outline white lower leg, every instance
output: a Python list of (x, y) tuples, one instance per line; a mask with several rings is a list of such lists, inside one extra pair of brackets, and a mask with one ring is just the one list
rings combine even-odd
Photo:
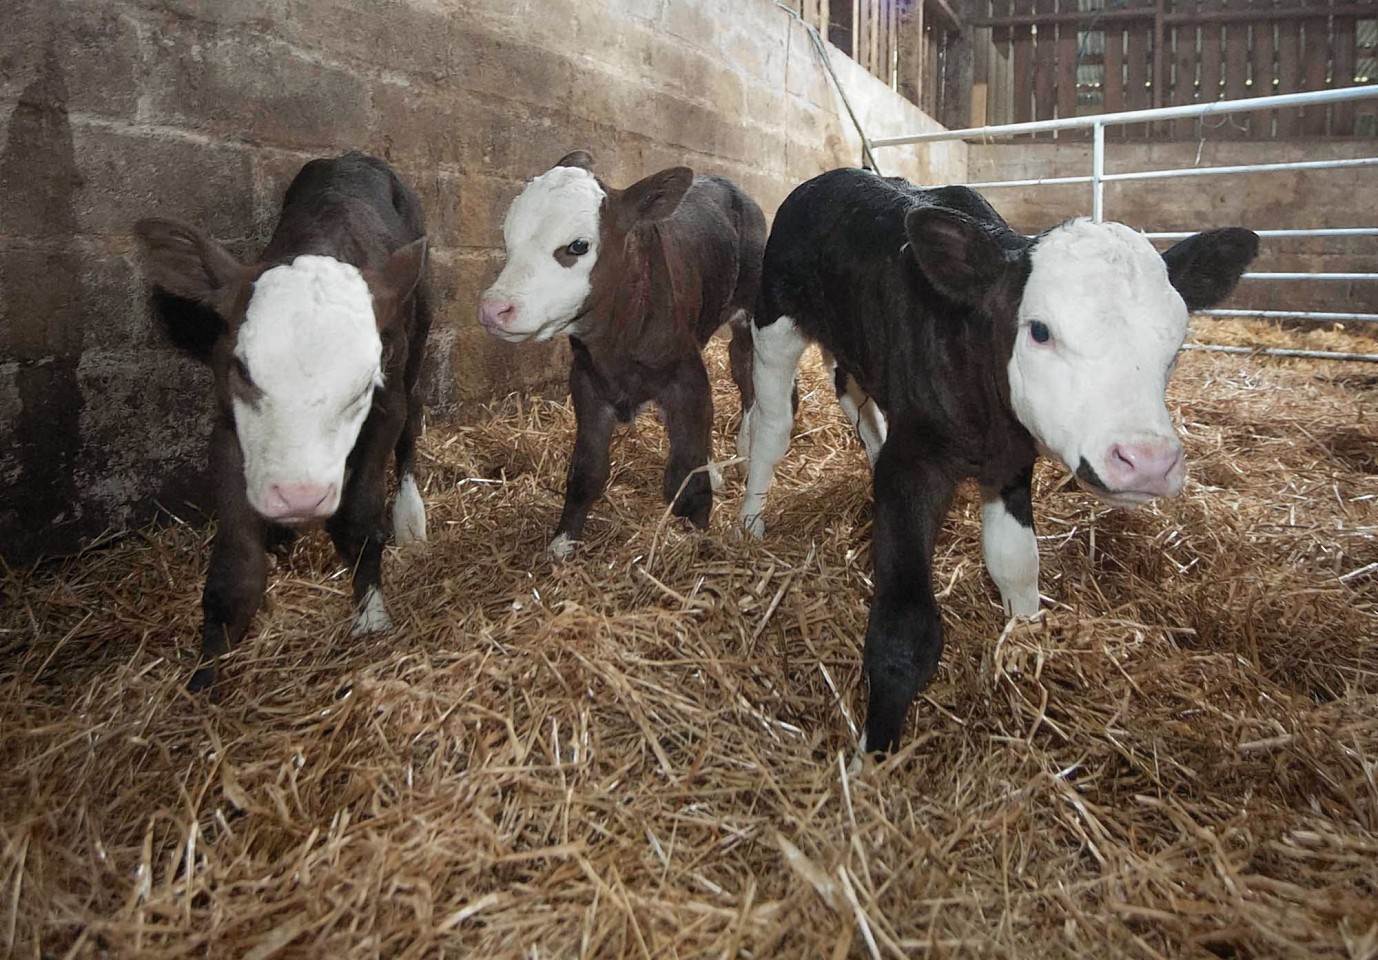
[(359, 635), (389, 631), (393, 628), (393, 623), (386, 608), (380, 589), (374, 586), (368, 590), (353, 623), (352, 634)]
[(1009, 513), (1000, 497), (996, 496), (982, 501), (982, 544), (986, 567), (1000, 591), (1006, 615), (1016, 617), (1033, 617), (1039, 610), (1038, 574), (1039, 562), (1036, 536), (1032, 528), (1024, 525)]
[(793, 422), (791, 396), (798, 362), (807, 342), (790, 317), (782, 316), (766, 327), (753, 327), (754, 352), (753, 373), (755, 400), (750, 417), (750, 458), (746, 493), (740, 513), (741, 520), (751, 534), (758, 537), (764, 534), (764, 525), (761, 516), (775, 467), (788, 449)]
[(426, 540), (426, 522), (425, 507), (421, 497), (413, 474), (407, 473), (402, 479), (393, 505), (392, 514), (394, 541), (399, 546)]

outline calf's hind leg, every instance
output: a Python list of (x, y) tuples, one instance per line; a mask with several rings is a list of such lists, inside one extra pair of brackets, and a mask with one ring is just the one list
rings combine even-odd
[(791, 317), (782, 316), (766, 324), (753, 326), (753, 364), (752, 375), (755, 400), (751, 413), (749, 462), (746, 494), (740, 512), (740, 520), (751, 535), (761, 537), (764, 532), (764, 523), (761, 516), (776, 465), (788, 450), (794, 418), (794, 380), (799, 360), (808, 342)]
[(420, 382), (425, 353), (424, 345), (429, 333), (431, 314), (428, 295), (423, 282), (413, 292), (412, 307), (414, 320), (411, 335), (416, 339), (409, 344), (410, 352), (404, 373), (407, 402), (407, 412), (395, 448), (395, 461), (399, 485), (392, 509), (393, 541), (399, 546), (426, 540), (426, 514), (415, 476), (415, 457), (416, 441), (421, 431), (424, 418), (422, 388)]
[(747, 469), (746, 462), (750, 451), (751, 417), (754, 401), (752, 333), (750, 316), (743, 312), (731, 323), (731, 339), (729, 343), (729, 354), (731, 375), (739, 391), (741, 415), (736, 444), (736, 454), (740, 461), (736, 466), (736, 471), (744, 475)]
[(1039, 559), (1031, 506), (1031, 485), (1033, 465), (1029, 464), (1008, 482), (999, 487), (982, 487), (982, 544), (986, 567), (1000, 591), (1006, 615), (1016, 617), (1032, 617), (1038, 612), (1040, 603), (1038, 588)]
[(822, 357), (832, 377), (836, 394), (841, 408), (860, 439), (866, 452), (869, 464), (873, 470), (887, 435), (887, 422), (877, 403), (866, 393), (852, 376), (839, 366), (831, 353), (823, 349)]

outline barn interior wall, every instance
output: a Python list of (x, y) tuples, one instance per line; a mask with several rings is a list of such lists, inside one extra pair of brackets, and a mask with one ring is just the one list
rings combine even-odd
[[(1378, 173), (1371, 166), (1122, 182), (1106, 184), (1105, 216), (1147, 231), (1183, 231), (1238, 224), (1255, 230), (1378, 227)], [(1373, 157), (1372, 140), (1234, 141), (1107, 142), (1106, 173)], [(1085, 141), (1027, 142), (972, 145), (969, 151), (969, 180), (973, 182), (1090, 175), (1092, 147)], [(1244, 281), (1227, 306), (1234, 308), (1378, 313), (1378, 284), (1361, 281)], [(1263, 272), (1375, 272), (1374, 237), (1357, 238), (1264, 239), (1252, 270)], [(998, 210), (1017, 228), (1034, 233), (1070, 217), (1091, 214), (1091, 187), (1087, 184), (992, 189), (986, 192)]]
[[(172, 349), (150, 315), (130, 227), (138, 217), (157, 214), (196, 223), (247, 258), (267, 240), (284, 187), (305, 160), (355, 147), (390, 159), (418, 192), (428, 212), (439, 311), (432, 347), (432, 421), (479, 416), (482, 402), (514, 391), (561, 390), (562, 345), (514, 346), (487, 339), (473, 321), (478, 295), (500, 266), (500, 217), (521, 184), (573, 148), (590, 148), (606, 180), (618, 186), (665, 166), (682, 164), (735, 178), (771, 213), (793, 185), (825, 169), (858, 162), (860, 144), (803, 28), (770, 0), (392, 0), (17, 0), (0, 15), (0, 553), (12, 563), (69, 551), (106, 532), (127, 531), (164, 509), (195, 522), (204, 516), (203, 452), (210, 410), (207, 372)], [(834, 65), (868, 132), (876, 136), (939, 128), (934, 122), (834, 49)], [(967, 148), (949, 145), (895, 159), (886, 171), (928, 181), (962, 179)]]

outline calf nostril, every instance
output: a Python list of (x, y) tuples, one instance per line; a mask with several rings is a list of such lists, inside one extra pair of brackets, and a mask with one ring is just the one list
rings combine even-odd
[(1125, 472), (1133, 473), (1138, 467), (1133, 453), (1118, 445), (1112, 449), (1111, 453), (1114, 464), (1120, 467)]

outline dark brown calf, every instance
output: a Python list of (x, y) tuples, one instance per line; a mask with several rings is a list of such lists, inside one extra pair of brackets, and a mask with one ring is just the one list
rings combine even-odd
[(706, 528), (712, 501), (712, 482), (705, 471), (694, 472), (711, 461), (712, 400), (701, 350), (721, 325), (732, 322), (731, 369), (747, 410), (752, 402), (750, 319), (758, 292), (766, 231), (761, 209), (725, 178), (698, 176), (683, 167), (661, 171), (619, 191), (594, 177), (587, 153), (572, 153), (527, 186), (509, 210), (504, 227), (508, 261), (501, 275), (483, 297), (479, 321), (493, 334), (514, 342), (569, 333), (574, 356), (569, 382), (578, 424), (563, 510), (550, 550), (558, 557), (568, 556), (610, 474), (609, 447), (614, 424), (631, 420), (643, 403), (656, 402), (663, 416), (672, 449), (664, 478), (664, 495), (676, 514)]
[(399, 542), (425, 539), (424, 512), (415, 481), (414, 449), (422, 415), (419, 383), (431, 315), (423, 276), (426, 246), (423, 216), (416, 198), (384, 162), (355, 152), (307, 163), (287, 190), (278, 227), (257, 262), (246, 266), (197, 229), (160, 218), (137, 223), (151, 282), (174, 296), (212, 309), (218, 321), (206, 358), (215, 373), (216, 415), (209, 452), (218, 520), (203, 597), (204, 620), (200, 663), (190, 683), (193, 690), (209, 686), (215, 678), (215, 659), (241, 641), (265, 594), (267, 568), (265, 548), (271, 534), (323, 520), (340, 554), (354, 569), (355, 633), (391, 628), (380, 590), (381, 549), (388, 530), (384, 515), (388, 456), (394, 454), (401, 485), (393, 509), (394, 535)]

